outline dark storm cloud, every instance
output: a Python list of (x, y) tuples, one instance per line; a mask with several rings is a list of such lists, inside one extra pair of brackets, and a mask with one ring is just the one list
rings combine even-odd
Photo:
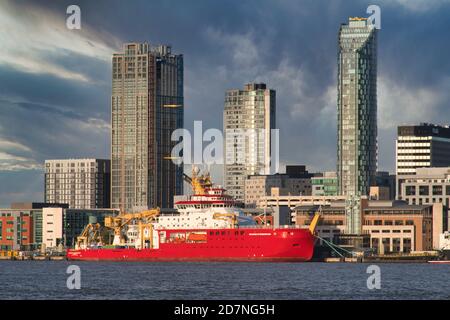
[[(35, 103), (51, 105), (58, 109), (79, 114), (85, 118), (93, 114), (102, 113), (109, 118), (109, 113), (106, 114), (108, 106), (111, 84), (106, 82), (109, 77), (104, 74), (110, 74), (110, 67), (105, 63), (101, 63), (101, 67), (96, 66), (100, 63), (95, 61), (89, 61), (77, 70), (87, 68), (90, 76), (94, 74), (102, 75), (102, 77), (93, 78), (99, 82), (92, 84), (93, 83), (78, 82), (65, 79), (56, 78), (55, 76), (46, 74), (35, 74), (23, 72), (4, 66), (0, 66), (0, 95), (3, 97), (13, 97)], [(65, 65), (69, 66), (75, 62), (70, 62)], [(58, 61), (58, 59), (53, 59), (53, 61)]]
[[(98, 46), (100, 41), (113, 50), (119, 50), (120, 42), (147, 41), (153, 44), (171, 44), (175, 52), (185, 54), (185, 126), (192, 129), (194, 120), (202, 120), (204, 128), (222, 128), (222, 112), (225, 89), (242, 87), (248, 81), (263, 81), (277, 91), (277, 124), (280, 129), (281, 155), (281, 163), (304, 163), (314, 170), (334, 170), (336, 154), (336, 83), (337, 37), (339, 26), (350, 16), (367, 16), (366, 9), (369, 4), (377, 4), (381, 6), (382, 28), (379, 35), (378, 59), (379, 157), (380, 169), (394, 170), (394, 144), (396, 125), (405, 122), (433, 121), (448, 124), (448, 104), (450, 97), (450, 44), (448, 38), (450, 6), (443, 1), (285, 1), (252, 0), (242, 1), (169, 1), (78, 1), (82, 14), (82, 30), (87, 34), (96, 34), (91, 43)], [(66, 79), (61, 79), (59, 69), (52, 74), (29, 73), (6, 66), (0, 66), (0, 135), (29, 147), (33, 150), (28, 156), (40, 163), (46, 158), (91, 156), (109, 157), (109, 130), (110, 63), (108, 59), (97, 59), (85, 53), (87, 48), (77, 52), (70, 51), (70, 46), (50, 51), (46, 61), (69, 73)], [(13, 3), (17, 15), (36, 8), (54, 18), (56, 25), (64, 23), (65, 9), (73, 1), (34, 1)], [(78, 80), (77, 75), (82, 75), (87, 81)]]

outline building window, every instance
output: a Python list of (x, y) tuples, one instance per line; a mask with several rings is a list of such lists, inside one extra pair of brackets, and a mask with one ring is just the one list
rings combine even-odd
[(414, 186), (406, 186), (406, 195), (409, 196), (416, 195), (416, 187)]
[(428, 196), (429, 194), (429, 186), (419, 186), (419, 195)]
[(400, 243), (401, 239), (399, 238), (393, 238), (392, 245), (393, 243), (393, 252), (400, 252)]
[(446, 195), (450, 195), (450, 185), (447, 185), (445, 186), (446, 190)]
[(382, 238), (382, 244), (384, 251), (384, 253), (389, 253), (390, 251), (390, 239), (388, 238)]
[(374, 251), (378, 251), (379, 243), (379, 239), (377, 238), (372, 238), (371, 240), (372, 244), (372, 248), (376, 250)]
[(432, 191), (433, 195), (442, 195), (442, 192), (443, 190), (441, 185), (435, 185), (432, 187)]
[(403, 251), (404, 253), (408, 253), (412, 250), (411, 245), (411, 239), (407, 238), (406, 238), (404, 239), (403, 240)]

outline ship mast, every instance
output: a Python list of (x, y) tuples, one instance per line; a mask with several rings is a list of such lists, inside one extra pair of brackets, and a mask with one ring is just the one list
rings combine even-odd
[(211, 188), (213, 184), (212, 183), (211, 178), (209, 172), (206, 172), (202, 174), (200, 174), (200, 169), (196, 166), (195, 165), (192, 169), (192, 177), (187, 176), (189, 175), (184, 174), (184, 178), (186, 182), (190, 183), (193, 190), (194, 195), (200, 195), (205, 194), (207, 189)]

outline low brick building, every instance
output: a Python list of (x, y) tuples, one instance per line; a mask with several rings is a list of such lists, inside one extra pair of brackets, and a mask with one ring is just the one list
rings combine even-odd
[(32, 221), (33, 211), (29, 210), (5, 209), (0, 209), (0, 250), (17, 250), (29, 247), (33, 242), (33, 225)]
[(119, 210), (113, 209), (69, 209), (67, 204), (26, 203), (13, 203), (10, 208), (4, 209), (0, 209), (0, 251), (7, 250), (32, 250), (40, 248), (44, 244), (46, 248), (56, 247), (60, 244), (69, 247), (74, 246), (77, 237), (88, 223), (91, 217), (95, 217), (99, 223), (103, 224), (104, 218), (106, 216), (119, 214)]

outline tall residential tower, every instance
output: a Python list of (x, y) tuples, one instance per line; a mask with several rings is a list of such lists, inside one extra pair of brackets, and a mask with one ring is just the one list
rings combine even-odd
[(45, 203), (65, 203), (69, 205), (69, 208), (85, 209), (104, 208), (109, 208), (110, 202), (110, 160), (102, 159), (65, 159), (61, 160), (45, 160)]
[(184, 104), (183, 97), (183, 55), (172, 54), (170, 46), (163, 46), (152, 47), (147, 43), (130, 43), (124, 45), (123, 52), (113, 54), (111, 110), (112, 114), (111, 159), (111, 207), (126, 210), (148, 207), (173, 207), (173, 195), (182, 194), (183, 178), (183, 170), (181, 166), (176, 166), (170, 159), (171, 150), (176, 143), (171, 141), (172, 130), (183, 127)]
[(368, 195), (370, 186), (374, 182), (377, 166), (377, 31), (374, 26), (370, 24), (366, 18), (349, 18), (348, 24), (342, 24), (339, 33), (338, 72), (338, 127), (337, 170), (339, 194), (344, 195)]
[(244, 201), (245, 189), (245, 181), (249, 175), (262, 174), (269, 174), (271, 165), (271, 129), (275, 129), (276, 94), (274, 90), (267, 89), (265, 84), (250, 83), (245, 85), (244, 90), (235, 89), (226, 91), (223, 121), (223, 127), (225, 139), (224, 148), (224, 183), (228, 193), (240, 201)]

